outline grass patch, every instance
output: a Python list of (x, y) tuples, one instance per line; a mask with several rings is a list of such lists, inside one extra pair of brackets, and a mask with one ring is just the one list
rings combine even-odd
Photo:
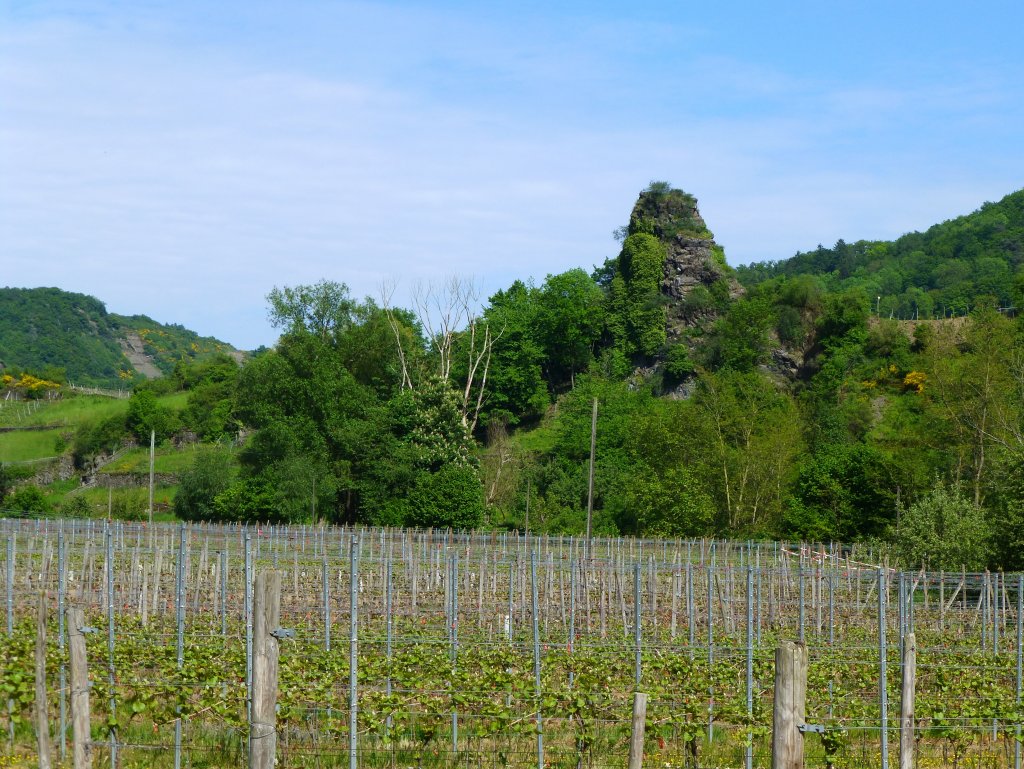
[[(179, 473), (189, 468), (193, 464), (198, 447), (192, 447), (179, 450), (171, 448), (158, 449), (155, 458), (155, 473)], [(149, 449), (140, 447), (127, 453), (114, 462), (107, 465), (99, 472), (102, 474), (149, 473)]]
[[(62, 399), (54, 401), (0, 401), (0, 426), (11, 426), (16, 427), (49, 425), (76, 426), (86, 422), (98, 421), (127, 411), (128, 400), (90, 395), (65, 395)], [(179, 392), (158, 397), (158, 403), (174, 410), (181, 410), (187, 405), (188, 392)]]
[(64, 430), (56, 429), (43, 431), (23, 431), (0, 433), (0, 462), (17, 462), (57, 456), (63, 452), (57, 450), (57, 442)]
[(29, 426), (52, 425), (74, 426), (89, 421), (98, 421), (115, 414), (127, 412), (127, 400), (120, 400), (101, 396), (81, 395), (73, 395), (54, 401), (16, 402), (4, 402), (0, 409), (0, 426)]
[(554, 449), (558, 437), (556, 431), (550, 427), (543, 425), (530, 430), (514, 432), (510, 437), (511, 442), (525, 452), (547, 453)]
[(164, 406), (176, 410), (183, 410), (187, 404), (188, 393), (184, 391), (158, 397), (157, 402)]
[[(91, 518), (106, 518), (109, 510), (113, 511), (114, 517), (131, 520), (148, 520), (148, 487), (144, 485), (111, 489), (101, 486), (78, 490), (77, 481), (72, 481), (74, 488), (70, 489), (62, 488), (62, 484), (52, 484), (42, 489), (54, 512), (58, 512), (61, 504), (70, 499), (84, 500), (84, 513)], [(173, 522), (177, 520), (173, 513), (173, 499), (178, 487), (157, 485), (154, 490), (154, 521)]]

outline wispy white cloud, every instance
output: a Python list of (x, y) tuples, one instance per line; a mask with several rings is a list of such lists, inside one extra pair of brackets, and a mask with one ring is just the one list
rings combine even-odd
[(953, 81), (877, 81), (818, 71), (802, 73), (778, 61), (724, 49), (706, 25), (673, 19), (626, 22), (604, 15), (552, 18), (534, 13), (512, 20), (461, 9), (399, 5), (299, 3), (286, 17), (275, 5), (229, 6), (205, 26), (185, 29), (195, 7), (124, 9), (82, 3), (11, 21), (0, 34), (0, 244), (5, 284), (58, 286), (94, 294), (118, 312), (144, 312), (249, 347), (274, 340), (265, 319), (264, 296), (272, 286), (328, 279), (345, 280), (357, 295), (375, 294), (382, 279), (400, 279), (397, 301), (407, 301), (412, 282), (454, 273), (478, 276), (485, 294), (523, 278), (599, 263), (616, 248), (609, 233), (625, 220), (638, 190), (652, 179), (667, 179), (699, 195), (706, 219), (734, 262), (785, 257), (823, 241), (892, 236), (971, 209), (1019, 185), (1024, 151), (1004, 127), (1019, 115), (1019, 90), (978, 66)]

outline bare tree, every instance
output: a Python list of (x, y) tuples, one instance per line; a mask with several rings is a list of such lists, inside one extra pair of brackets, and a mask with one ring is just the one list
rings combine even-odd
[[(490, 361), (494, 343), (499, 340), (504, 333), (504, 329), (492, 336), (489, 324), (483, 322), (483, 332), (478, 344), (478, 323), (476, 318), (470, 318), (468, 332), (468, 363), (466, 379), (462, 397), (463, 422), (471, 432), (475, 430), (483, 404)], [(474, 403), (472, 398), (474, 383), (478, 374), (480, 378)]]
[(380, 288), (381, 303), (396, 340), (396, 344), (401, 370), (401, 390), (412, 389), (413, 385), (409, 372), (408, 362), (402, 340), (402, 326), (392, 309), (391, 300), (397, 284), (394, 280), (383, 281)]
[(439, 376), (446, 381), (450, 381), (452, 361), (452, 351), (456, 335), (463, 325), (470, 325), (475, 317), (474, 308), (478, 298), (478, 290), (473, 281), (451, 276), (440, 285), (419, 283), (414, 286), (412, 298), (417, 316), (438, 356)]
[[(479, 291), (474, 281), (452, 276), (440, 285), (419, 283), (414, 288), (412, 297), (416, 315), (437, 356), (437, 376), (459, 390), (463, 425), (471, 431), (475, 430), (485, 399), (486, 385), (493, 346), (503, 333), (493, 334), (488, 323), (477, 315)], [(400, 324), (392, 308), (391, 299), (394, 292), (394, 284), (387, 284), (381, 287), (381, 299), (396, 340), (402, 372), (402, 387), (412, 389), (414, 385), (408, 370), (408, 356), (403, 346)], [(464, 336), (466, 348), (467, 362), (465, 381), (457, 384), (453, 381), (453, 359), (460, 336)]]

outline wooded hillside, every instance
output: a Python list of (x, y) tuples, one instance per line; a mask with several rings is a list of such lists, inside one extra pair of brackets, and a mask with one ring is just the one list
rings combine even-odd
[[(889, 243), (839, 244), (781, 262), (731, 270), (690, 195), (658, 182), (643, 191), (619, 237), (622, 250), (591, 273), (579, 268), (546, 277), (540, 284), (518, 280), (483, 302), (468, 281), (457, 279), (417, 294), (411, 310), (354, 298), (341, 282), (277, 288), (268, 295), (271, 317), (283, 333), (277, 345), (239, 367), (228, 356), (178, 364), (170, 378), (137, 386), (126, 418), (85, 427), (76, 435), (73, 450), (82, 461), (125, 436), (192, 434), (211, 444), (245, 438), (237, 454), (210, 448), (181, 474), (174, 510), (183, 518), (304, 521), (315, 518), (388, 525), (529, 527), (533, 531), (581, 532), (586, 518), (592, 407), (598, 401), (593, 530), (606, 533), (889, 541), (907, 564), (927, 558), (933, 568), (1024, 567), (1024, 331), (1011, 306), (1021, 303), (1021, 192), (972, 214)], [(915, 296), (914, 322), (890, 320), (885, 297), (897, 304)], [(183, 410), (160, 405), (155, 397), (174, 388), (187, 394)]]

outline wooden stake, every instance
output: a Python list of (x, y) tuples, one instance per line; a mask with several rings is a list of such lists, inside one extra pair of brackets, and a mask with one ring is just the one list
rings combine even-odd
[(72, 714), (73, 744), (73, 769), (92, 769), (92, 745), (90, 739), (90, 716), (88, 671), (85, 639), (82, 630), (84, 623), (84, 615), (82, 609), (71, 608), (67, 609), (68, 628), (68, 638), (70, 654), (70, 699)]
[(48, 719), (48, 704), (46, 682), (46, 654), (47, 632), (46, 624), (47, 604), (45, 590), (40, 591), (37, 616), (37, 626), (35, 650), (35, 711), (39, 764), (40, 769), (51, 769), (51, 748)]
[(252, 715), (249, 765), (251, 769), (274, 769), (277, 737), (276, 726), (276, 704), (278, 687), (279, 651), (278, 639), (274, 634), (280, 626), (281, 571), (267, 570), (257, 574), (254, 595), (253, 626), (253, 674)]
[(643, 760), (647, 702), (648, 697), (647, 693), (635, 692), (634, 696), (630, 745), (628, 763), (628, 769), (641, 769)]
[(783, 640), (776, 649), (776, 667), (773, 718), (772, 747), (772, 769), (804, 769), (804, 739), (800, 728), (805, 722), (805, 710), (807, 667), (808, 660), (806, 646), (802, 643)]
[(900, 734), (900, 769), (914, 769), (914, 754), (915, 746), (914, 723), (916, 669), (916, 641), (914, 633), (908, 633), (904, 639), (901, 699)]

